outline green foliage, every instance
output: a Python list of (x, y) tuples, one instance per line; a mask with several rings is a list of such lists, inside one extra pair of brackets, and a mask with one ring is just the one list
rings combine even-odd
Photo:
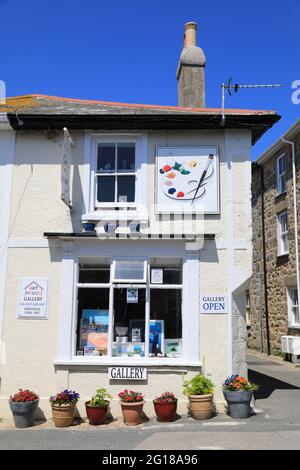
[(92, 397), (88, 404), (88, 406), (95, 407), (105, 407), (109, 405), (109, 402), (112, 397), (107, 391), (105, 388), (101, 388), (96, 390), (97, 393)]
[(201, 395), (212, 394), (214, 390), (214, 385), (212, 381), (203, 375), (204, 374), (199, 373), (189, 381), (184, 381), (183, 386), (183, 394), (187, 396), (194, 395)]

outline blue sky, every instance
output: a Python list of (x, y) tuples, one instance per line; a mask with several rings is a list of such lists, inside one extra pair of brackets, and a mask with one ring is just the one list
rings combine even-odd
[(291, 99), (292, 92), (291, 85), (294, 80), (300, 80), (299, 35), (300, 0), (252, 0), (236, 2), (231, 0), (206, 2), (197, 0), (113, 0), (107, 1), (97, 0), (47, 0), (0, 0), (1, 34), (0, 50), (1, 54), (1, 71), (0, 78), (6, 82), (8, 96), (33, 93), (42, 93), (59, 96), (140, 103), (177, 105), (177, 85), (175, 73), (183, 42), (183, 26), (186, 21), (195, 20), (198, 24), (198, 43), (204, 50), (207, 58), (206, 77), (206, 104), (210, 107), (219, 107), (221, 102), (220, 84), (231, 76), (234, 83), (282, 83), (284, 88), (275, 90), (242, 90), (226, 99), (226, 107), (264, 109), (276, 109), (283, 119), (253, 147), (253, 157), (257, 156), (285, 131), (300, 115), (300, 105), (293, 105)]

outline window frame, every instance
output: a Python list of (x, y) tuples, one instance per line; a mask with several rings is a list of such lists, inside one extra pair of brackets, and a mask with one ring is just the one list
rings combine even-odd
[[(276, 187), (277, 195), (280, 195), (286, 193), (287, 189), (287, 180), (286, 176), (287, 172), (287, 157), (285, 153), (280, 155), (279, 155), (276, 160)], [(280, 161), (281, 161), (284, 160), (285, 162), (285, 169), (284, 171), (280, 173)], [(282, 178), (284, 178), (285, 182), (285, 189), (283, 189)]]
[[(281, 256), (289, 254), (288, 230), (288, 212), (289, 211), (285, 210), (278, 213), (277, 214), (277, 256)], [(285, 231), (282, 230), (282, 219), (285, 214), (286, 216), (286, 223), (287, 227)], [(284, 243), (284, 237), (286, 237), (287, 245), (287, 250), (285, 250)]]
[[(82, 220), (137, 220), (148, 220), (148, 214), (148, 136), (147, 132), (133, 133), (92, 133), (86, 130), (84, 145), (84, 168), (83, 187), (84, 205), (82, 213)], [(135, 202), (98, 202), (96, 190), (98, 144), (103, 143), (135, 143)], [(118, 172), (110, 173), (106, 172), (99, 176), (111, 176)], [(133, 173), (126, 172), (123, 176), (129, 176)]]
[[(299, 328), (300, 330), (300, 317), (299, 302), (299, 298), (297, 293), (298, 303), (299, 304), (293, 304), (293, 295), (292, 293), (293, 291), (297, 292), (297, 287), (290, 287), (288, 288), (287, 289), (287, 295), (288, 315), (288, 326), (291, 328)], [(297, 324), (295, 321), (295, 316), (293, 312), (293, 308), (298, 308), (298, 313), (299, 321)]]

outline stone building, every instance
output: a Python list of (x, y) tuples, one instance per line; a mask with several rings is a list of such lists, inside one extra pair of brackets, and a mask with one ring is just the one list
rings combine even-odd
[[(300, 177), (300, 120), (297, 120), (291, 128), (267, 150), (262, 154), (252, 166), (252, 203), (253, 225), (253, 273), (250, 292), (250, 328), (248, 342), (249, 346), (263, 352), (278, 354), (282, 352), (281, 337), (287, 335), (300, 336), (300, 322), (297, 291), (299, 291), (299, 260), (299, 222), (300, 210), (299, 199)], [(293, 183), (293, 164), (295, 169), (295, 179)]]
[[(224, 122), (220, 109), (204, 107), (204, 53), (196, 44), (196, 24), (187, 23), (185, 33), (185, 42), (177, 73), (180, 106), (144, 105), (31, 95), (9, 98), (1, 108), (7, 120), (0, 130), (0, 187), (5, 196), (0, 202), (0, 301), (0, 334), (2, 341), (2, 361), (0, 369), (0, 417), (10, 414), (7, 397), (19, 388), (31, 388), (40, 395), (40, 406), (46, 416), (50, 416), (49, 395), (68, 387), (81, 393), (80, 406), (84, 414), (84, 402), (101, 386), (107, 387), (114, 397), (111, 412), (119, 414), (118, 392), (130, 385), (145, 393), (147, 414), (153, 413), (152, 399), (169, 388), (179, 397), (179, 412), (186, 412), (186, 399), (182, 393), (182, 376), (190, 377), (200, 371), (210, 375), (216, 386), (215, 398), (218, 403), (223, 400), (221, 385), (226, 377), (234, 372), (246, 374), (246, 290), (249, 286), (252, 270), (251, 195), (251, 146), (280, 118), (275, 112), (266, 110), (226, 109)], [(140, 378), (136, 383), (127, 379), (133, 375)]]

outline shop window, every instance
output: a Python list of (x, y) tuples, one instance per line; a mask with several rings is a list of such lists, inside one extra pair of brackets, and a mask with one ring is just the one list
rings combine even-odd
[[(149, 263), (145, 260), (123, 260), (113, 259), (110, 264), (94, 264), (80, 263), (77, 289), (78, 295), (77, 342), (77, 355), (95, 355), (113, 357), (139, 358), (144, 357), (182, 357), (182, 264), (181, 260), (152, 259)], [(149, 266), (151, 280), (146, 277)]]

